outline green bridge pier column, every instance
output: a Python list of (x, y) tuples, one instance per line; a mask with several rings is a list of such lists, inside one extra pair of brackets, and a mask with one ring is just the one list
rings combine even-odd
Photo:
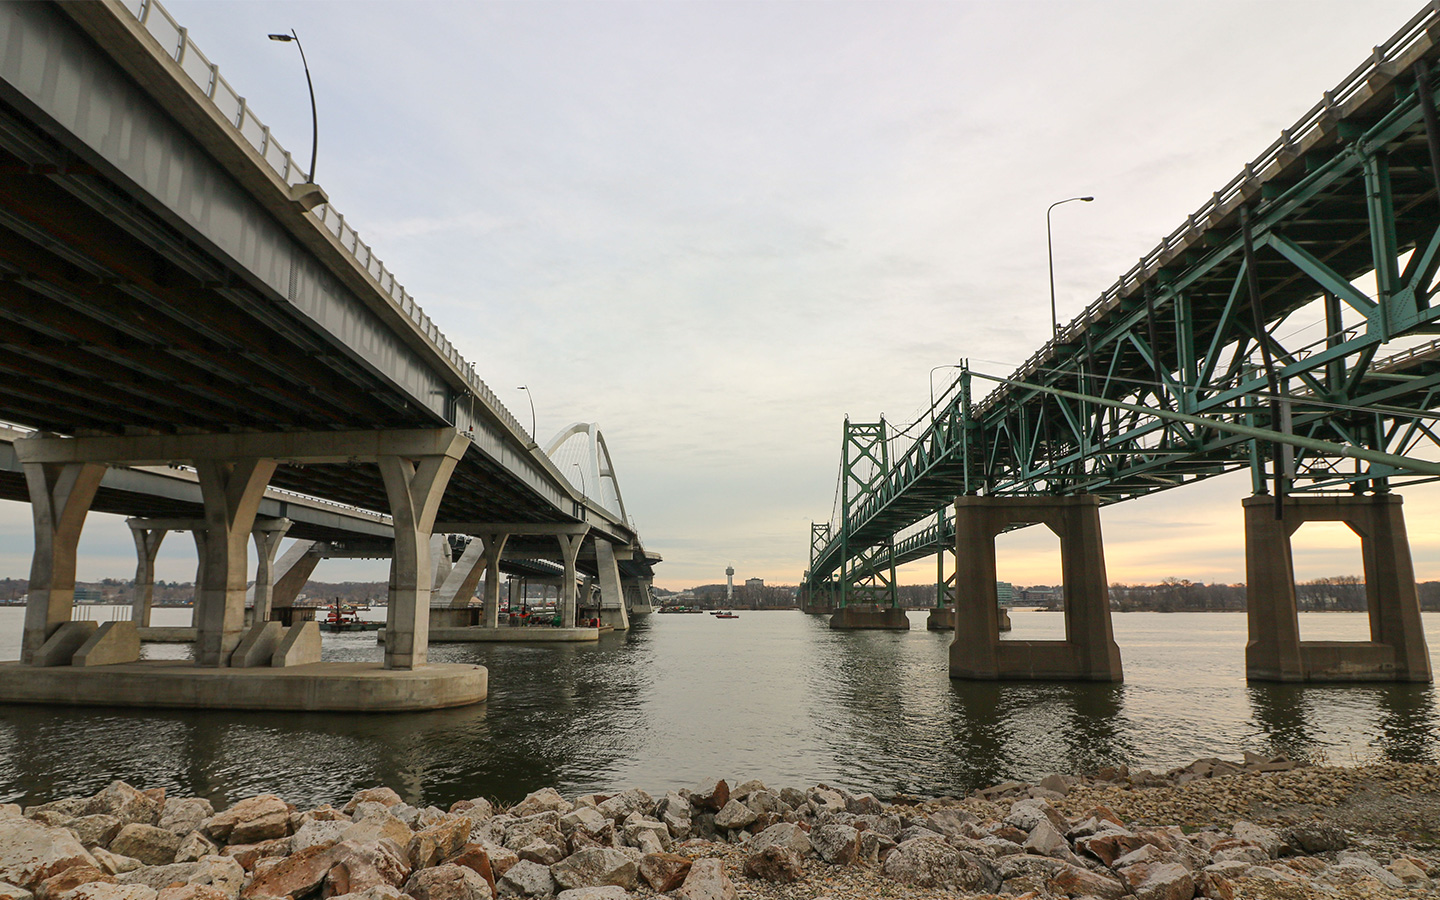
[[(1283, 517), (1276, 519), (1274, 498), (1260, 494), (1245, 499), (1248, 639), (1246, 650), (1247, 680), (1293, 682), (1396, 681), (1428, 683), (1433, 680), (1422, 622), (1400, 496), (1388, 493), (1353, 497), (1285, 497)], [(1350, 527), (1361, 539), (1370, 629), (1369, 641), (1301, 641), (1299, 633), (1291, 537), (1302, 524), (1312, 521), (1340, 521)]]
[[(1122, 682), (1121, 658), (1112, 631), (1097, 497), (1084, 495), (1059, 497), (959, 497), (956, 502), (956, 632), (950, 650), (950, 677), (968, 680), (1074, 680)], [(1060, 537), (1066, 637), (1063, 641), (1000, 641), (994, 537), (1015, 523), (1043, 524)]]

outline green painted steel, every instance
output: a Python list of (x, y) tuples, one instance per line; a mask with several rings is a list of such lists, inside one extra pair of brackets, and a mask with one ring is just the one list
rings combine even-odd
[(953, 545), (953, 525), (943, 511), (958, 495), (1096, 494), (1106, 505), (1248, 467), (1257, 492), (1366, 493), (1436, 478), (1434, 460), (1440, 459), (1440, 341), (1440, 304), (1431, 304), (1440, 256), (1440, 129), (1433, 114), (1438, 89), (1431, 69), (1440, 52), (1440, 15), (1433, 4), (1422, 11), (1243, 171), (1006, 380), (972, 400), (977, 373), (963, 368), (959, 380), (910, 429), (879, 429), (863, 458), (884, 460), (880, 470), (852, 478), (850, 422), (846, 424), (841, 501), (821, 540), (813, 540), (807, 585), (834, 584), (847, 596), (863, 583), (893, 582), (893, 568)]

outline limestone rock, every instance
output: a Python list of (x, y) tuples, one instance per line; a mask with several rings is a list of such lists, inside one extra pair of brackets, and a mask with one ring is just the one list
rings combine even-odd
[(38, 820), (41, 815), (52, 814), (65, 819), (71, 819), (92, 813), (90, 809), (94, 798), (66, 798), (48, 803), (24, 808), (23, 817)]
[(629, 900), (630, 896), (629, 892), (616, 886), (602, 886), (598, 887), (571, 889), (563, 891), (557, 896), (556, 900)]
[(896, 843), (892, 838), (872, 830), (860, 831), (857, 852), (857, 861), (872, 866), (879, 866), (889, 854), (896, 847)]
[(40, 824), (29, 819), (0, 818), (0, 880), (30, 890), (47, 878), (54, 876), (75, 865), (95, 865), (96, 861), (69, 830)]
[(777, 883), (788, 883), (796, 881), (803, 877), (803, 859), (800, 854), (788, 847), (778, 844), (769, 844), (757, 850), (751, 850), (745, 858), (744, 871), (746, 875)]
[(1183, 865), (1177, 862), (1138, 863), (1121, 872), (1126, 879), (1137, 900), (1191, 900), (1195, 896), (1196, 886), (1194, 875)]
[(158, 799), (123, 782), (117, 780), (93, 797), (86, 810), (86, 814), (100, 814), (113, 816), (128, 824), (132, 823), (155, 825), (159, 820), (163, 798), (163, 793)]
[(665, 892), (673, 890), (682, 884), (692, 865), (691, 859), (672, 853), (658, 853), (644, 855), (638, 867), (639, 877), (656, 892)]
[(887, 877), (906, 885), (928, 888), (949, 888), (963, 890), (975, 890), (984, 883), (984, 873), (941, 838), (917, 838), (900, 842), (883, 862), (883, 872)]
[(66, 825), (87, 848), (107, 847), (125, 823), (117, 817), (105, 814), (92, 814), (70, 820)]
[(340, 842), (345, 831), (352, 825), (346, 820), (332, 821), (313, 820), (303, 824), (291, 837), (291, 853), (297, 852), (317, 846), (325, 847)]
[(213, 886), (196, 884), (180, 884), (165, 887), (159, 891), (156, 900), (225, 900), (227, 895)]
[(325, 877), (325, 895), (365, 892), (378, 886), (397, 887), (404, 884), (412, 869), (404, 852), (392, 842), (383, 840), (375, 843), (343, 842), (330, 848), (329, 854), (333, 863)]
[(402, 803), (402, 799), (393, 789), (386, 787), (364, 789), (356, 792), (342, 809), (343, 814), (352, 815), (360, 804), (368, 802), (379, 803), (388, 808)]
[[(927, 816), (923, 826), (930, 830), (947, 837), (964, 834), (965, 826), (977, 822), (976, 817), (967, 811), (953, 808), (943, 808), (936, 811)], [(889, 836), (894, 837), (900, 833), (898, 829)]]
[(825, 862), (835, 865), (850, 865), (856, 862), (859, 852), (859, 831), (851, 826), (842, 824), (828, 824), (812, 830), (808, 838), (815, 851)]
[(40, 882), (35, 888), (34, 892), (36, 900), (57, 900), (62, 895), (82, 885), (93, 882), (115, 883), (115, 879), (95, 866), (86, 864), (72, 866)]
[(1076, 850), (1088, 853), (1108, 866), (1113, 864), (1115, 860), (1139, 848), (1148, 842), (1125, 829), (1110, 829), (1088, 837), (1076, 840), (1075, 845)]
[(647, 816), (654, 812), (656, 804), (653, 798), (647, 792), (637, 789), (628, 789), (599, 804), (596, 811), (614, 821), (621, 821), (631, 814), (639, 812), (642, 816)]
[(671, 848), (671, 836), (665, 825), (655, 820), (645, 819), (637, 822), (626, 824), (624, 830), (624, 840), (627, 845), (639, 849), (644, 853), (668, 852)]
[(482, 796), (468, 800), (456, 801), (449, 810), (451, 814), (464, 814), (473, 820), (482, 820), (495, 814), (493, 803)]
[(1033, 828), (1023, 846), (1024, 850), (1044, 856), (1063, 859), (1068, 859), (1073, 857), (1070, 847), (1064, 836), (1046, 819), (1042, 819)]
[(413, 836), (412, 830), (402, 821), (388, 813), (385, 808), (380, 808), (374, 813), (359, 819), (345, 828), (341, 835), (342, 841), (369, 842), (388, 839), (407, 849)]
[(743, 829), (756, 821), (757, 815), (753, 810), (738, 801), (730, 799), (715, 816), (715, 826), (720, 829), (733, 830)]
[(774, 845), (787, 847), (803, 857), (812, 851), (812, 843), (805, 830), (792, 823), (778, 823), (767, 828), (752, 838), (749, 844), (750, 851), (755, 852), (767, 846)]
[(491, 890), (487, 882), (471, 869), (464, 866), (446, 864), (418, 871), (404, 884), (403, 892), (418, 900), (490, 900)]
[(737, 893), (733, 884), (724, 871), (722, 862), (718, 859), (708, 858), (695, 861), (681, 886), (675, 895), (678, 900), (737, 900)]
[(487, 855), (494, 875), (497, 879), (512, 867), (520, 861), (518, 855), (507, 848), (495, 844), (480, 842), (480, 846), (484, 849)]
[(539, 838), (535, 838), (515, 849), (520, 859), (548, 866), (557, 863), (566, 858), (567, 854), (563, 844), (553, 844)]
[(415, 833), (408, 846), (408, 850), (411, 866), (416, 869), (434, 866), (440, 861), (456, 853), (468, 840), (472, 824), (470, 819), (459, 816), (445, 818), (434, 824)]
[(149, 866), (166, 865), (174, 862), (181, 838), (170, 831), (151, 825), (134, 823), (124, 826), (109, 844), (109, 848), (113, 853), (134, 858)]
[(103, 848), (96, 847), (91, 851), (100, 869), (110, 875), (122, 874), (139, 868), (144, 864), (139, 860), (125, 856), (114, 854)]
[(690, 791), (690, 803), (698, 809), (705, 810), (718, 811), (724, 808), (730, 798), (729, 786), (724, 779), (703, 781)]
[(602, 835), (608, 835), (613, 829), (612, 821), (592, 807), (578, 807), (573, 810), (561, 816), (559, 820), (560, 829), (564, 835), (569, 836), (578, 831), (598, 837)]
[(465, 845), (444, 863), (464, 866), (476, 872), (489, 886), (494, 894), (496, 873), (489, 853), (483, 845), (473, 843)]
[(1079, 896), (1090, 895), (1101, 900), (1118, 900), (1129, 893), (1128, 886), (1122, 882), (1085, 868), (1069, 864), (1062, 864), (1050, 877), (1046, 885), (1050, 892), (1058, 895)]
[(122, 885), (97, 881), (82, 885), (66, 893), (65, 900), (156, 900), (157, 892), (145, 885)]
[(528, 795), (516, 805), (507, 811), (510, 815), (521, 818), (544, 812), (555, 812), (563, 814), (572, 810), (574, 806), (562, 796), (554, 788), (544, 788)]
[(335, 896), (330, 900), (405, 900), (410, 896), (402, 893), (399, 889), (389, 885), (378, 885), (364, 891)]
[(1306, 854), (1315, 854), (1325, 852), (1344, 850), (1349, 846), (1348, 836), (1342, 827), (1326, 822), (1315, 821), (1295, 826), (1287, 830), (1284, 835), (1284, 842)]
[(556, 884), (563, 889), (609, 885), (616, 885), (629, 890), (634, 889), (637, 882), (638, 862), (624, 851), (610, 848), (586, 848), (550, 866), (549, 870)]
[(222, 892), (228, 900), (237, 900), (247, 874), (237, 861), (221, 856), (209, 856), (192, 863), (179, 863), (166, 866), (145, 867), (117, 876), (117, 881), (122, 884), (144, 884), (157, 891), (175, 883), (209, 885)]
[(1047, 820), (1059, 833), (1064, 834), (1069, 830), (1070, 826), (1063, 816), (1046, 800), (1031, 798), (1017, 801), (1011, 806), (1009, 814), (1003, 819), (1004, 823), (1015, 827), (1028, 834), (1041, 819)]
[(312, 847), (261, 867), (257, 866), (254, 876), (242, 893), (243, 899), (297, 897), (310, 893), (320, 886), (334, 863), (331, 847)]
[(1242, 820), (1236, 822), (1232, 829), (1232, 833), (1236, 839), (1260, 847), (1269, 858), (1273, 859), (1279, 856), (1281, 844), (1280, 836), (1271, 829)]
[(242, 800), (205, 821), (204, 830), (208, 836), (220, 842), (235, 844), (247, 844), (286, 836), (289, 832), (289, 808), (281, 799), (273, 795), (260, 795)]
[(33, 896), (32, 892), (21, 887), (8, 882), (0, 881), (0, 900), (33, 900)]
[[(521, 859), (495, 882), (500, 897), (536, 897), (547, 898), (553, 896), (555, 889), (555, 883), (549, 867)], [(439, 900), (439, 898), (430, 898), (430, 900)]]
[(202, 798), (168, 799), (156, 824), (183, 837), (199, 829), (204, 821), (214, 815), (214, 809), (210, 802)]

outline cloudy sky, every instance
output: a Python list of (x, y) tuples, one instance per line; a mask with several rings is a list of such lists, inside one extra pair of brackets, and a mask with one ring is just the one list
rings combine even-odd
[[(1055, 264), (1061, 319), (1074, 315), (1392, 34), (1420, 5), (1414, 1), (1198, 2), (246, 3), (173, 1), (166, 5), (288, 149), (309, 156), (309, 104), (295, 47), (266, 41), (266, 32), (296, 29), (312, 64), (321, 123), (317, 181), (523, 422), (530, 413), (518, 384), (532, 389), (542, 437), (574, 421), (599, 421), (614, 456), (629, 510), (664, 563), (658, 584), (676, 587), (721, 580), (727, 563), (741, 576), (794, 584), (807, 562), (808, 523), (830, 515), (843, 419), (910, 421), (927, 405), (930, 368), (968, 358), (977, 369), (1005, 375), (1049, 334), (1044, 212), (1052, 201), (1087, 193), (1098, 200), (1055, 210)], [(1242, 580), (1241, 476), (1108, 509), (1103, 517), (1111, 580)], [(128, 577), (134, 556), (118, 518), (93, 516), (82, 553), (81, 578)], [(1299, 537), (1301, 578), (1359, 570), (1358, 540), (1310, 525)], [(1059, 579), (1052, 540), (1020, 534), (1002, 544), (1001, 577), (1026, 584)], [(1440, 517), (1425, 514), (1440, 492), (1406, 493), (1417, 575), (1440, 579)], [(0, 574), (24, 575), (31, 551), (27, 505), (0, 502)], [(178, 539), (165, 549), (161, 577), (189, 580), (194, 551)], [(383, 577), (379, 565), (329, 562), (316, 578)], [(919, 564), (902, 581), (933, 580), (933, 564)]]

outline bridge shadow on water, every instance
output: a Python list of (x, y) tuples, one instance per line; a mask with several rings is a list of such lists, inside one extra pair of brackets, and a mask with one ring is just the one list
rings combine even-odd
[[(1319, 685), (1251, 683), (1247, 687), (1256, 727), (1270, 753), (1337, 765), (1353, 765), (1378, 757), (1388, 761), (1410, 763), (1433, 763), (1437, 761), (1436, 736), (1440, 731), (1440, 721), (1436, 714), (1436, 691), (1431, 684), (1353, 684)], [(1335, 720), (1374, 722), (1373, 752), (1362, 757), (1338, 747), (1333, 733)]]

